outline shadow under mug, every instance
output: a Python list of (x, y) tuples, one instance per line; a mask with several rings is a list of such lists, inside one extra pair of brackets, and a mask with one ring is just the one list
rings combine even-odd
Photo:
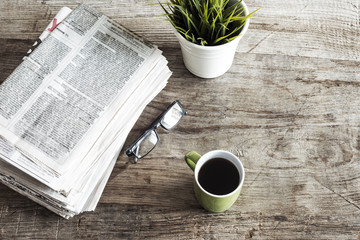
[[(244, 167), (238, 157), (231, 153), (227, 151), (221, 150), (214, 150), (207, 153), (202, 156), (194, 151), (190, 151), (185, 154), (185, 160), (188, 165), (194, 172), (194, 187), (195, 195), (198, 201), (203, 208), (211, 212), (221, 212), (225, 211), (231, 207), (237, 199), (239, 195), (244, 181), (245, 175)], [(202, 186), (199, 181), (199, 173), (204, 164), (213, 159), (217, 159), (218, 158), (224, 159), (230, 162), (235, 166), (238, 171), (239, 175), (239, 181), (237, 187), (232, 191), (228, 193), (220, 195), (211, 193)]]

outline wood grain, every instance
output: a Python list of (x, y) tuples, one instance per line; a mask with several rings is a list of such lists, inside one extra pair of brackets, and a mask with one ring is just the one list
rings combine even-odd
[[(359, 0), (323, 0), (309, 1), (251, 0), (245, 1), (251, 10), (261, 7), (256, 17), (252, 18), (249, 30), (239, 43), (233, 65), (227, 73), (220, 77), (212, 79), (200, 79), (189, 73), (183, 65), (180, 48), (170, 26), (167, 22), (155, 18), (162, 13), (160, 7), (146, 4), (157, 1), (120, 0), (102, 1), (89, 0), (84, 1), (133, 31), (158, 45), (168, 60), (173, 74), (164, 90), (149, 104), (132, 130), (125, 145), (129, 145), (156, 117), (172, 100), (179, 99), (189, 113), (176, 128), (170, 132), (159, 128), (160, 143), (150, 155), (136, 164), (132, 164), (122, 151), (96, 211), (82, 214), (69, 220), (65, 220), (0, 184), (0, 239), (360, 239), (360, 50), (359, 45), (360, 31)], [(224, 213), (216, 214), (208, 213), (199, 206), (193, 194), (192, 183), (192, 174), (184, 162), (183, 155), (189, 150), (195, 150), (202, 154), (213, 149), (224, 149), (232, 152), (239, 157), (245, 166), (246, 176), (242, 192), (234, 206)], [(75, 7), (80, 1), (62, 0), (2, 0), (0, 4), (0, 81), (4, 81), (21, 60), (24, 54), (60, 7), (64, 6)]]

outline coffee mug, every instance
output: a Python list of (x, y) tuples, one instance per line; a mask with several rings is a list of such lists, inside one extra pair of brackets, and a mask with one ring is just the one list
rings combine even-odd
[(244, 167), (238, 157), (228, 151), (220, 150), (213, 150), (201, 156), (196, 151), (191, 151), (185, 154), (185, 160), (188, 165), (194, 172), (194, 187), (195, 195), (198, 201), (203, 208), (211, 212), (223, 212), (230, 208), (239, 196), (245, 177)]

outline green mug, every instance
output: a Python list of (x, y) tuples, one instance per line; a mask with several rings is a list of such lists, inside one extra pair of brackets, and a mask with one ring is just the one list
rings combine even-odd
[(244, 167), (238, 157), (228, 151), (220, 150), (215, 150), (207, 153), (202, 156), (194, 151), (191, 151), (185, 154), (185, 160), (188, 165), (194, 172), (194, 187), (195, 195), (198, 201), (203, 208), (211, 212), (223, 212), (230, 208), (237, 199), (240, 193), (244, 181), (245, 175)]

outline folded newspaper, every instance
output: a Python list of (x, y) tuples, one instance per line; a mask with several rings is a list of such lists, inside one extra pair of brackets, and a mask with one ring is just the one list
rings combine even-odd
[(128, 134), (146, 106), (166, 85), (171, 74), (165, 58), (156, 46), (134, 34), (84, 3), (80, 5), (72, 11), (68, 8), (61, 9), (22, 62), (0, 86), (0, 181), (6, 185), (67, 219), (84, 211), (94, 211)]

